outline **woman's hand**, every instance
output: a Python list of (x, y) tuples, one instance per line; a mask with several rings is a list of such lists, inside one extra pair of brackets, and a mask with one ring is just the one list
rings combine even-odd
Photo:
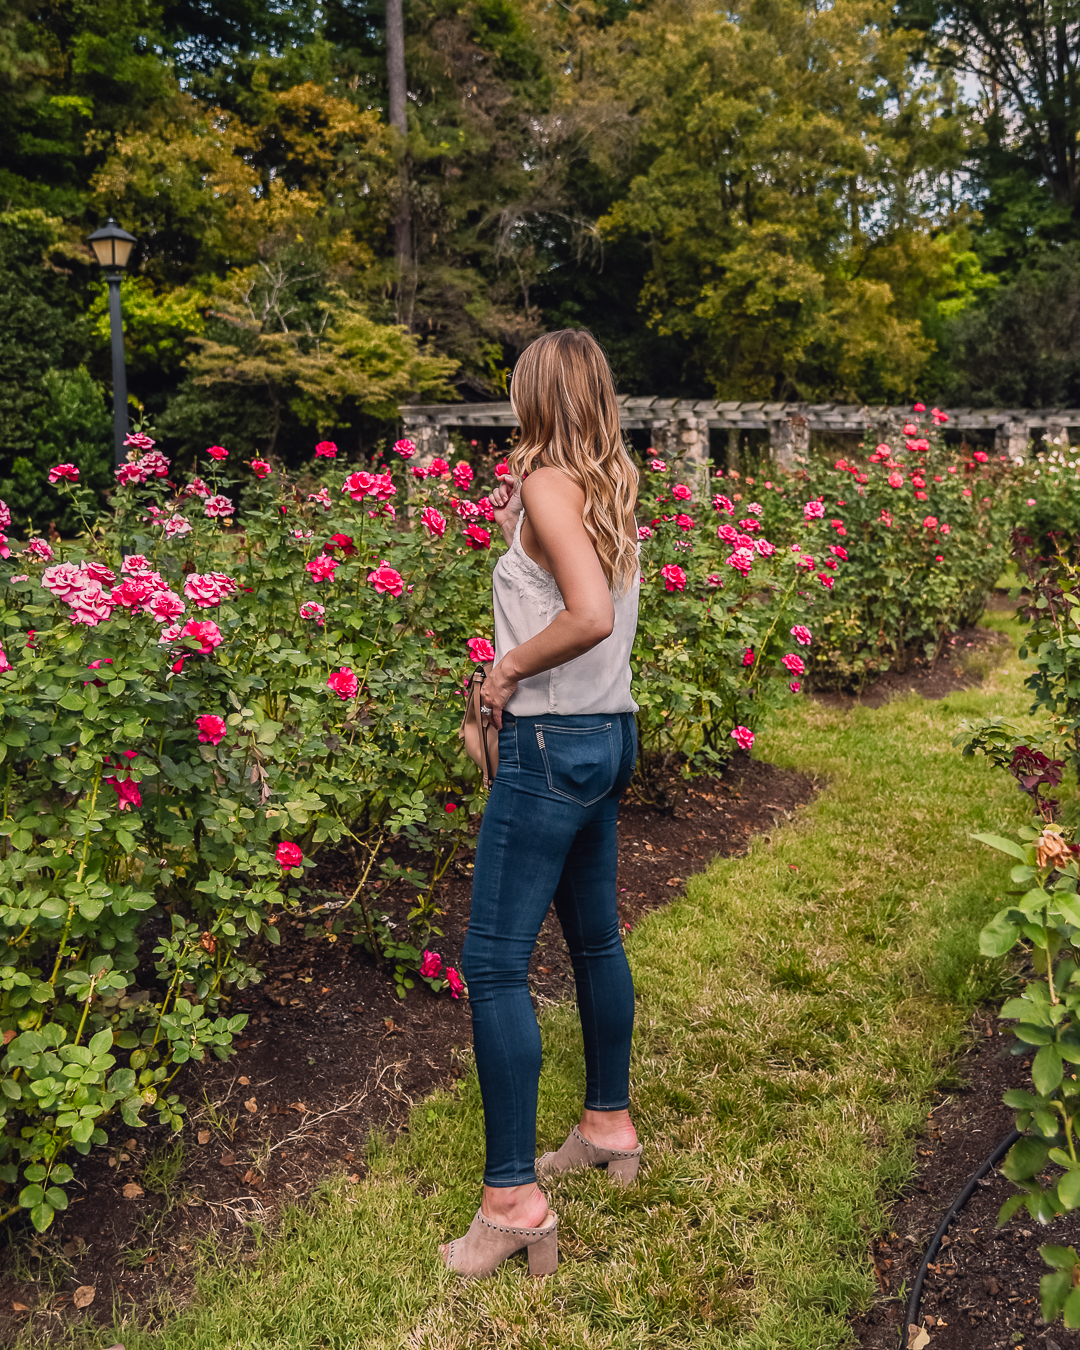
[(509, 475), (499, 475), (498, 484), (492, 493), (490, 499), (493, 508), (494, 520), (499, 527), (507, 544), (512, 542), (516, 528), (517, 519), (522, 509), (522, 503), (519, 483)]
[(502, 714), (506, 704), (517, 689), (519, 680), (506, 670), (506, 663), (505, 659), (494, 666), (485, 679), (482, 686), (482, 708), (490, 710), (491, 720), (498, 730), (502, 730)]

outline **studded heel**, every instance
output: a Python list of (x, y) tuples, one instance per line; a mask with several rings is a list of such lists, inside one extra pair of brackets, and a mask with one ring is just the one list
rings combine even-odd
[(561, 1173), (589, 1168), (605, 1168), (609, 1177), (620, 1185), (628, 1185), (636, 1178), (642, 1152), (642, 1145), (631, 1151), (608, 1149), (594, 1144), (579, 1133), (578, 1127), (574, 1126), (570, 1134), (558, 1151), (546, 1153), (536, 1160), (535, 1167), (538, 1180)]
[(539, 1276), (555, 1273), (558, 1265), (557, 1216), (550, 1214), (548, 1223), (541, 1228), (511, 1227), (493, 1223), (478, 1210), (469, 1229), (464, 1236), (449, 1243), (443, 1259), (448, 1267), (469, 1278), (484, 1278), (492, 1276), (503, 1261), (522, 1249), (527, 1249), (530, 1275)]

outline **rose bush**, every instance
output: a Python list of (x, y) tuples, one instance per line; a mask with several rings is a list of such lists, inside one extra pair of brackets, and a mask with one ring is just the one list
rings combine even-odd
[[(774, 537), (802, 537), (800, 531), (824, 525), (830, 542), (822, 562), (839, 561), (829, 602), (821, 611), (808, 667), (816, 686), (860, 684), (888, 668), (903, 668), (917, 655), (936, 656), (951, 630), (975, 623), (1006, 561), (1008, 542), (1022, 485), (1023, 470), (1003, 457), (950, 450), (942, 441), (943, 414), (918, 415), (891, 440), (834, 464), (810, 463), (791, 476), (757, 487), (764, 507), (763, 524)], [(803, 505), (809, 497), (821, 511), (807, 517)]]

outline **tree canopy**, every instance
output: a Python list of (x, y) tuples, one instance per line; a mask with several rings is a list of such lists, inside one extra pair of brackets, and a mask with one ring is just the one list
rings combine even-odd
[[(890, 400), (912, 396), (1080, 400), (1080, 339), (1071, 313), (1080, 184), (1077, 72), (1080, 0), (1034, 5), (1016, 0), (731, 0), (721, 9), (693, 0), (404, 0), (406, 133), (389, 121), (385, 0), (266, 6), (243, 0), (11, 0), (0, 16), (0, 289), (0, 474), (48, 439), (64, 406), (107, 461), (108, 331), (102, 287), (83, 240), (109, 214), (140, 240), (123, 290), (131, 391), (147, 418), (178, 446), (196, 446), (204, 434), (301, 461), (324, 432), (368, 450), (389, 433), (399, 401), (500, 397), (515, 356), (543, 330), (584, 324), (604, 342), (625, 392), (739, 398)], [(1057, 284), (1064, 287), (1036, 359), (1028, 341)]]

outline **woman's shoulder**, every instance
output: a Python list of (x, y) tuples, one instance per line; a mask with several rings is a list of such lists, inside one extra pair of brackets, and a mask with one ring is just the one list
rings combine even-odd
[(585, 500), (584, 490), (578, 482), (562, 469), (551, 465), (541, 465), (529, 473), (522, 483), (521, 496), (526, 509), (549, 503), (571, 505), (580, 510)]

